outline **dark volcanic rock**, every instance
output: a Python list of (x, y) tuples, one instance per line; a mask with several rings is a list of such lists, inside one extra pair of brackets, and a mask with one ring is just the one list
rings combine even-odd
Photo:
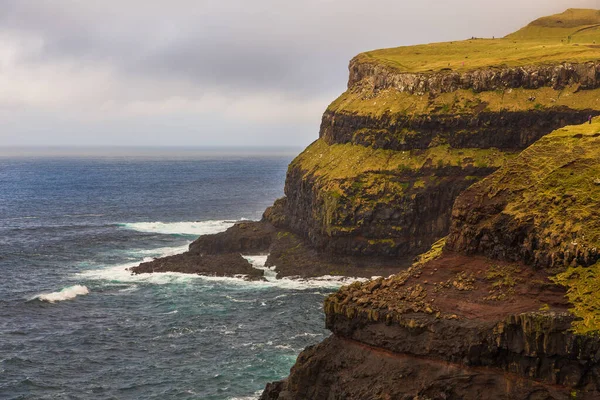
[(277, 229), (268, 221), (238, 223), (224, 232), (212, 235), (202, 236), (191, 244), (188, 252), (143, 263), (130, 269), (133, 273), (174, 272), (222, 276), (247, 275), (252, 279), (262, 278), (264, 272), (253, 268), (241, 255), (269, 254), (266, 265), (270, 267), (276, 266), (277, 278), (294, 276), (304, 278), (317, 277), (327, 275), (359, 277), (387, 276), (407, 268), (411, 262), (410, 258), (340, 256), (319, 251), (314, 248), (301, 237), (291, 232)]
[(239, 222), (224, 232), (216, 234), (201, 236), (189, 246), (189, 251), (178, 255), (156, 259), (150, 262), (143, 263), (130, 269), (134, 274), (160, 272), (177, 272), (194, 274), (223, 276), (246, 275), (252, 279), (258, 279), (263, 277), (263, 271), (253, 268), (247, 260), (243, 258), (241, 254), (252, 255), (266, 253), (269, 249), (277, 230), (270, 224), (266, 222)]
[[(523, 149), (550, 132), (564, 126), (584, 123), (590, 115), (595, 116), (600, 115), (600, 110), (571, 110), (563, 107), (519, 112), (483, 112), (467, 114), (427, 115), (410, 116), (396, 115), (384, 115), (376, 118), (368, 115), (350, 115), (338, 112), (326, 111), (323, 115), (320, 132), (320, 137), (330, 144), (339, 144), (350, 143), (364, 146), (401, 151), (416, 149), (425, 149), (431, 146), (434, 141), (446, 143), (455, 148), (478, 148)], [(355, 133), (362, 132), (361, 136)]]
[(566, 400), (571, 398), (571, 390), (566, 388), (525, 379), (518, 376), (487, 368), (469, 368), (425, 358), (397, 354), (341, 338), (334, 335), (316, 346), (309, 347), (301, 353), (289, 376), (285, 381), (269, 384), (260, 400), (365, 400), (386, 399), (393, 400), (438, 399), (471, 400), (480, 399), (523, 399)]
[(236, 253), (253, 254), (267, 252), (277, 229), (270, 224), (261, 222), (239, 222), (232, 227), (221, 233), (201, 236), (189, 246), (189, 252), (193, 254), (213, 254)]
[(270, 267), (275, 266), (278, 278), (293, 276), (299, 276), (303, 278), (318, 277), (326, 275), (370, 278), (374, 276), (388, 276), (405, 269), (411, 264), (411, 258), (381, 257), (342, 256), (317, 250), (308, 243), (301, 237), (289, 231), (280, 231), (269, 250), (269, 256), (265, 265)]
[(143, 263), (130, 269), (135, 274), (166, 272), (175, 272), (213, 276), (223, 276), (246, 275), (251, 279), (262, 279), (263, 272), (252, 267), (250, 263), (239, 254), (233, 253), (214, 255), (200, 255), (187, 252), (187, 253), (161, 258), (148, 262)]
[(579, 84), (582, 89), (592, 89), (600, 87), (600, 63), (596, 62), (578, 63), (562, 63), (554, 65), (533, 65), (518, 67), (508, 67), (480, 68), (465, 72), (445, 71), (433, 73), (414, 73), (400, 72), (379, 63), (371, 62), (360, 62), (360, 58), (355, 58), (350, 62), (348, 88), (356, 85), (362, 81), (367, 81), (372, 85), (374, 90), (392, 89), (401, 92), (405, 92), (413, 94), (436, 93), (447, 93), (456, 91), (460, 89), (471, 89), (476, 92), (494, 91), (514, 88), (537, 89), (544, 87), (550, 87), (559, 90), (569, 85)]

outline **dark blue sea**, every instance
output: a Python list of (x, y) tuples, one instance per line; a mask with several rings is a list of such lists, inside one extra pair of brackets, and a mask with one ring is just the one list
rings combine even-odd
[[(116, 156), (88, 154), (14, 156), (4, 153), (0, 158), (0, 399), (254, 399), (267, 382), (286, 376), (301, 349), (326, 337), (321, 309), (323, 298), (341, 283), (334, 279), (297, 280), (289, 279), (250, 283), (240, 278), (219, 278), (172, 274), (130, 275), (126, 269), (146, 259), (182, 252), (199, 235), (221, 232), (239, 219), (259, 219), (263, 210), (282, 194), (286, 169), (293, 152), (256, 154), (200, 152), (132, 154), (126, 151)], [(259, 268), (265, 257), (248, 257)]]

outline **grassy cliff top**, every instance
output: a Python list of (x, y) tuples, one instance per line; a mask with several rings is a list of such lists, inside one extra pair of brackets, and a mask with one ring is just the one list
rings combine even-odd
[(435, 72), (445, 70), (464, 71), (487, 67), (518, 66), (567, 62), (584, 62), (600, 59), (600, 10), (582, 9), (569, 9), (563, 13), (538, 19), (520, 30), (503, 38), (493, 39), (474, 39), (462, 41), (438, 43), (376, 50), (360, 54), (353, 60), (357, 62), (382, 64), (402, 72)]

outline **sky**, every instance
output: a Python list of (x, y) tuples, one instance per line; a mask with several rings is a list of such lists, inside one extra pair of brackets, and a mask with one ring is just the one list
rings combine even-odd
[(561, 12), (568, 8), (600, 8), (600, 0), (360, 0), (101, 0), (0, 0), (0, 146), (201, 146), (304, 146), (316, 139), (323, 110), (346, 88), (349, 60), (358, 53), (379, 48), (480, 37), (503, 36), (518, 29), (538, 17)]

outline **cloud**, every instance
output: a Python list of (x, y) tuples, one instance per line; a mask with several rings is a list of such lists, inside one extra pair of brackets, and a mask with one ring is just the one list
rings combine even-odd
[[(0, 0), (0, 122), (14, 121), (15, 114), (24, 117), (24, 123), (10, 125), (13, 130), (0, 132), (0, 139), (11, 144), (62, 142), (66, 137), (62, 132), (74, 130), (90, 131), (102, 121), (112, 121), (111, 129), (130, 132), (140, 118), (151, 116), (155, 123), (154, 144), (164, 144), (159, 139), (165, 132), (160, 122), (183, 117), (191, 125), (233, 125), (244, 123), (273, 132), (267, 139), (284, 145), (287, 139), (274, 131), (287, 123), (291, 132), (312, 130), (310, 135), (303, 133), (301, 141), (316, 137), (320, 116), (326, 104), (345, 89), (348, 60), (359, 52), (377, 48), (479, 36), (501, 36), (515, 30), (536, 17), (561, 11), (568, 7), (596, 7), (598, 0), (542, 0), (491, 2), (469, 0), (408, 2), (393, 0), (364, 1), (354, 0), (305, 0), (301, 2), (274, 0), (172, 0), (168, 1), (108, 0), (97, 2), (78, 0), (46, 0), (42, 1)], [(39, 128), (27, 123), (34, 115), (48, 122), (42, 138)], [(208, 133), (197, 133), (188, 137), (191, 144), (206, 142)], [(82, 134), (68, 139), (81, 144), (98, 142)], [(232, 130), (227, 133), (237, 140), (243, 138)], [(231, 139), (222, 137), (224, 145)]]

